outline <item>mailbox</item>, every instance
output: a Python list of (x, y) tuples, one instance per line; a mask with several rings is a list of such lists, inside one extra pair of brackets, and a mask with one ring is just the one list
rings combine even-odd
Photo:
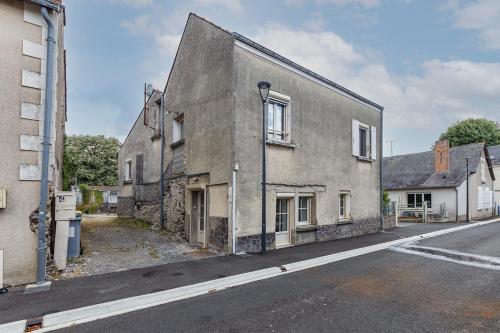
[(56, 220), (58, 221), (75, 219), (76, 215), (76, 197), (74, 191), (56, 191), (55, 206), (56, 210), (55, 215)]

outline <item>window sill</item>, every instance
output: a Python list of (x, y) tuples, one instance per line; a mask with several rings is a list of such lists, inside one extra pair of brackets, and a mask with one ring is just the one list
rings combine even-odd
[(343, 218), (338, 220), (337, 220), (336, 224), (341, 225), (351, 224), (355, 222), (354, 221), (351, 217), (351, 219)]
[(132, 180), (124, 180), (123, 183), (123, 185), (132, 184), (133, 183)]
[(278, 146), (288, 148), (295, 148), (295, 145), (293, 143), (278, 141), (271, 140), (267, 140), (266, 143), (268, 145)]
[(371, 162), (375, 161), (370, 158), (369, 157), (355, 156), (359, 161), (366, 162)]
[(184, 138), (181, 139), (171, 144), (170, 145), (171, 148), (175, 148), (184, 144), (185, 140)]
[(297, 225), (296, 228), (296, 232), (302, 232), (313, 231), (319, 228), (317, 227), (319, 226), (309, 224), (307, 225)]

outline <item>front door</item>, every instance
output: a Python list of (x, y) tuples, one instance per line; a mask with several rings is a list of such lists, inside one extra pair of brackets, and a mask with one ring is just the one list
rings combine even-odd
[(276, 202), (276, 231), (275, 235), (276, 241), (276, 248), (285, 246), (290, 245), (290, 199), (284, 198), (278, 198)]
[(192, 191), (192, 216), (196, 232), (197, 242), (205, 244), (205, 198), (204, 191)]

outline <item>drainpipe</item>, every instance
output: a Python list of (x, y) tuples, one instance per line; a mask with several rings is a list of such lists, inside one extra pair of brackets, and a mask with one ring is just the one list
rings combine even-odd
[(381, 111), (381, 117), (380, 134), (381, 138), (380, 143), (381, 141), (380, 150), (380, 206), (381, 230), (383, 233), (384, 229), (383, 230), (384, 222), (384, 199), (383, 178), (383, 112), (384, 108), (382, 108)]
[(458, 222), (458, 210), (459, 212), (458, 207), (459, 203), (458, 194), (458, 189), (459, 188), (455, 187), (456, 197), (456, 222)]
[(239, 168), (239, 167), (238, 163), (235, 163), (233, 168), (232, 177), (232, 213), (231, 217), (232, 221), (232, 246), (233, 254), (237, 254), (236, 243), (236, 238), (237, 240), (236, 233), (236, 175)]
[(46, 267), (46, 242), (45, 238), (46, 222), (46, 214), (48, 191), (48, 174), (51, 128), (53, 81), (53, 71), (55, 36), (55, 31), (53, 23), (46, 8), (42, 6), (41, 11), (41, 15), (48, 27), (47, 43), (46, 76), (44, 110), (44, 126), (42, 146), (43, 147), (42, 156), (42, 163), (39, 210), (38, 225), (37, 269), (37, 284), (41, 284), (45, 283)]
[(160, 228), (164, 228), (164, 146), (165, 142), (164, 133), (164, 113), (165, 95), (164, 91), (161, 96), (160, 115), (160, 121), (161, 125), (160, 134), (161, 143), (160, 150), (161, 150), (160, 155)]

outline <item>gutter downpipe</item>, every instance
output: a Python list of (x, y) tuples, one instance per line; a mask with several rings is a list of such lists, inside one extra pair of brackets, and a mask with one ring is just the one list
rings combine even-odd
[(456, 222), (458, 222), (458, 210), (459, 212), (458, 207), (459, 202), (458, 197), (458, 189), (459, 188), (455, 187), (456, 197)]
[(236, 243), (236, 175), (239, 168), (238, 164), (236, 162), (233, 167), (232, 178), (232, 194), (231, 192), (232, 200), (232, 208), (231, 216), (232, 222), (232, 246), (233, 254), (237, 254)]
[(38, 224), (37, 270), (37, 284), (41, 284), (45, 283), (46, 267), (46, 242), (45, 238), (46, 228), (46, 214), (48, 191), (48, 178), (49, 156), (50, 147), (51, 127), (53, 84), (53, 71), (55, 36), (55, 31), (53, 23), (46, 8), (42, 6), (41, 11), (41, 15), (46, 23), (48, 28), (47, 41), (47, 60), (44, 109), (44, 128), (42, 146), (43, 150), (42, 155), (42, 168), (41, 175), (40, 198)]
[(160, 120), (161, 125), (160, 134), (161, 142), (160, 151), (161, 149), (160, 156), (160, 228), (164, 228), (164, 146), (165, 142), (164, 131), (164, 116), (165, 94), (165, 90), (161, 96), (161, 108), (160, 106), (161, 111)]
[(380, 129), (381, 143), (380, 148), (381, 146), (380, 159), (380, 200), (381, 228), (381, 232), (385, 231), (384, 230), (384, 199), (383, 178), (383, 113), (384, 109), (382, 106), (381, 111), (381, 124)]

